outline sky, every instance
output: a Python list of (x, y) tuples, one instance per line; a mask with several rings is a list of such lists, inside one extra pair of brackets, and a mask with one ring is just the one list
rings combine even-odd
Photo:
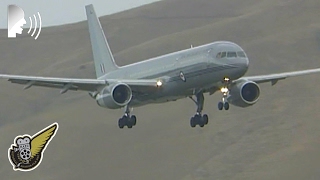
[(89, 4), (93, 4), (96, 12), (98, 16), (101, 16), (111, 14), (154, 2), (160, 0), (71, 0), (20, 0), (0, 0), (0, 29), (7, 29), (7, 9), (8, 5), (14, 4), (18, 6), (24, 10), (25, 14), (25, 19), (27, 23), (24, 27), (30, 27), (29, 17), (32, 16), (38, 12), (40, 13), (43, 27), (58, 25), (76, 22), (82, 21), (86, 19), (85, 11), (84, 6)]

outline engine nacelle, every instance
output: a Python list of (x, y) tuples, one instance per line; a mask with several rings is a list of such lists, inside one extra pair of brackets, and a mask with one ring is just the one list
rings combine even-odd
[(230, 89), (229, 96), (227, 99), (230, 103), (236, 106), (242, 107), (246, 107), (250, 106), (254, 104), (258, 101), (260, 94), (260, 90), (259, 86), (255, 82), (249, 81), (245, 81), (235, 85)]
[(104, 107), (110, 108), (111, 109), (115, 109), (120, 108), (125, 106), (131, 101), (132, 97), (132, 91), (130, 87), (126, 84), (122, 83), (117, 83), (119, 84), (111, 85), (109, 86), (104, 88), (96, 97), (96, 100), (99, 106)]

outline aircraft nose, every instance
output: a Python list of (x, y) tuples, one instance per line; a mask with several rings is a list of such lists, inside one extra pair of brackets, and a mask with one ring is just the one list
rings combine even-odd
[(250, 67), (249, 66), (249, 59), (247, 57), (245, 60), (246, 68)]
[(240, 67), (242, 73), (245, 74), (247, 71), (249, 66), (249, 62), (248, 58), (243, 58), (239, 61), (241, 61), (240, 64), (241, 64)]

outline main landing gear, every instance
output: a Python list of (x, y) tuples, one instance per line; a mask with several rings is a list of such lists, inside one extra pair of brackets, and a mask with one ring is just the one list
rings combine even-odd
[(228, 103), (227, 99), (229, 92), (228, 86), (229, 86), (230, 79), (226, 77), (225, 77), (223, 81), (223, 85), (224, 84), (222, 88), (220, 90), (223, 95), (222, 99), (223, 100), (219, 102), (218, 105), (218, 109), (221, 110), (226, 109), (224, 110), (229, 110), (229, 101)]
[(204, 127), (204, 125), (208, 124), (208, 116), (207, 114), (203, 114), (203, 116), (201, 113), (203, 109), (204, 101), (204, 97), (202, 92), (197, 94), (196, 95), (197, 100), (195, 100), (191, 97), (188, 97), (193, 100), (197, 106), (197, 110), (196, 114), (192, 117), (191, 117), (190, 121), (190, 125), (191, 127), (195, 127), (197, 125), (201, 126), (199, 127)]
[(131, 128), (136, 125), (137, 120), (135, 115), (131, 115), (130, 117), (130, 110), (128, 104), (125, 108), (125, 114), (119, 119), (118, 124), (119, 128), (121, 128), (121, 129), (125, 127), (126, 125), (129, 128)]

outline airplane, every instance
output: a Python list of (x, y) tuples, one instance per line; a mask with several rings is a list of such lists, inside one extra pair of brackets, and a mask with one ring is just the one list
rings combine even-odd
[(218, 104), (218, 110), (229, 110), (230, 104), (241, 107), (246, 107), (254, 105), (258, 101), (260, 94), (260, 88), (258, 84), (268, 82), (274, 85), (279, 81), (289, 77), (303, 75), (320, 72), (320, 68), (274, 74), (253, 76), (244, 76), (248, 69), (249, 65), (249, 60), (244, 50), (238, 45), (232, 42), (226, 41), (218, 41), (208, 44), (168, 54), (120, 67), (116, 64), (105, 35), (92, 4), (85, 6), (96, 74), (96, 79), (82, 79), (28, 76), (0, 74), (0, 78), (8, 79), (11, 83), (15, 83), (25, 85), (23, 89), (27, 89), (33, 86), (39, 86), (51, 88), (61, 88), (60, 93), (63, 94), (70, 90), (78, 91), (87, 91), (92, 98), (96, 100), (97, 104), (102, 107), (112, 109), (117, 109), (124, 108), (124, 114), (118, 121), (119, 128), (126, 127), (131, 128), (136, 125), (137, 121), (136, 116), (131, 114), (132, 108), (153, 103), (163, 103), (184, 98), (189, 98), (194, 101), (197, 107), (195, 115), (190, 120), (190, 127), (198, 126), (203, 127), (207, 124), (209, 119), (207, 114), (202, 113), (204, 105), (204, 93), (214, 94), (215, 92), (220, 91), (222, 95), (222, 99)]

